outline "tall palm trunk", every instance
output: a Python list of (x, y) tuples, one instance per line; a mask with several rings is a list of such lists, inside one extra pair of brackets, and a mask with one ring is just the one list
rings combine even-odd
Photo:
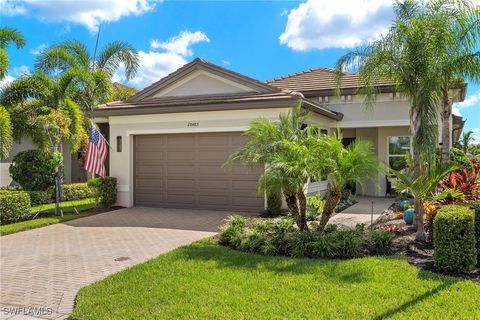
[(415, 204), (415, 210), (417, 218), (417, 227), (416, 240), (418, 241), (425, 242), (426, 240), (425, 230), (424, 223), (424, 206), (423, 201), (422, 201), (417, 198)]
[(308, 229), (306, 214), (307, 200), (304, 192), (302, 190), (298, 192), (297, 191), (297, 195), (299, 206), (299, 229), (303, 231), (307, 231)]
[[(419, 131), (422, 124), (422, 121), (420, 113), (420, 107), (417, 99), (416, 102), (412, 109), (412, 138), (415, 142)], [(417, 234), (416, 238), (420, 241), (425, 241), (425, 235), (423, 217), (423, 204), (421, 210), (416, 207), (415, 214), (414, 224), (417, 228)], [(418, 150), (418, 143), (416, 148), (414, 148), (413, 153), (413, 169), (417, 174), (421, 174), (420, 152), (429, 152), (424, 150)], [(417, 207), (420, 202), (419, 198), (415, 197), (414, 201), (415, 201)]]
[(319, 224), (317, 228), (317, 231), (322, 232), (333, 214), (336, 207), (341, 197), (341, 192), (339, 188), (337, 187), (332, 187), (334, 188), (329, 188), (325, 203), (324, 208)]
[(442, 100), (442, 106), (441, 119), (442, 123), (441, 136), (441, 140), (442, 144), (441, 148), (442, 158), (441, 156), (442, 163), (448, 163), (450, 160), (451, 136), (450, 119), (452, 112), (452, 104), (448, 92), (448, 87), (441, 90), (443, 95)]

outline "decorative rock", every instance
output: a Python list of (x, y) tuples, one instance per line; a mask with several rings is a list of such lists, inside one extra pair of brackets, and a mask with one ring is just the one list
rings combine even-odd
[(413, 219), (415, 212), (416, 211), (412, 208), (408, 208), (410, 209), (405, 210), (403, 217), (405, 223), (410, 225), (413, 224)]

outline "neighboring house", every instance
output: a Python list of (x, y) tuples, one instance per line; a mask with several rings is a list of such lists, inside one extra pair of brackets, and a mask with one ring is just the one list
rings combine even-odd
[[(199, 59), (194, 60), (123, 102), (115, 102), (99, 106), (94, 112), (95, 120), (109, 137), (111, 147), (109, 171), (110, 175), (118, 178), (118, 204), (129, 207), (133, 205), (239, 211), (258, 211), (264, 208), (265, 200), (255, 192), (260, 171), (253, 171), (238, 165), (228, 172), (221, 167), (225, 159), (245, 141), (246, 137), (242, 135), (252, 120), (262, 117), (274, 120), (300, 101), (303, 107), (311, 112), (308, 122), (316, 125), (330, 133), (338, 129), (342, 130), (345, 145), (357, 139), (370, 139), (374, 144), (376, 153), (380, 160), (393, 167), (400, 168), (404, 165), (404, 154), (410, 151), (411, 139), (409, 129), (409, 110), (407, 100), (387, 82), (377, 84), (378, 93), (376, 103), (369, 109), (362, 108), (364, 97), (359, 94), (359, 79), (357, 74), (344, 75), (340, 96), (335, 94), (335, 73), (329, 69), (315, 69), (268, 81), (264, 83)], [(359, 192), (368, 195), (385, 196), (386, 178), (384, 173), (378, 177), (379, 188), (369, 185)], [(454, 101), (462, 101), (465, 96), (465, 86), (451, 93)], [(325, 182), (316, 182), (309, 186), (309, 194), (325, 189)], [(460, 118), (452, 118), (452, 124), (458, 134), (463, 123)]]

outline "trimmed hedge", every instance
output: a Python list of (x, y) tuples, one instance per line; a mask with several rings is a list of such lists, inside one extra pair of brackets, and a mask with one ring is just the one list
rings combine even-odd
[(31, 205), (34, 206), (44, 204), (48, 204), (53, 202), (53, 191), (24, 191), (29, 194), (30, 198)]
[(480, 203), (478, 203), (471, 206), (472, 209), (475, 210), (475, 228), (477, 255), (477, 265), (480, 269)]
[(25, 190), (40, 191), (44, 191), (55, 184), (55, 172), (58, 160), (50, 154), (34, 149), (20, 152), (14, 156), (11, 164), (9, 170), (12, 179), (20, 184)]
[(475, 235), (475, 230), (474, 211), (467, 207), (455, 205), (448, 205), (442, 207), (438, 212), (434, 220), (434, 255), (435, 265), (440, 269), (444, 271), (458, 273), (468, 273), (476, 264), (477, 257)]
[(94, 188), (96, 196), (100, 206), (105, 207), (109, 207), (113, 206), (116, 202), (117, 198), (117, 179), (113, 177), (106, 177), (104, 178), (97, 178), (89, 180), (88, 183), (89, 186)]
[(91, 187), (88, 183), (74, 183), (72, 184), (67, 184), (63, 185), (63, 189), (64, 201), (68, 201), (79, 200), (94, 197), (96, 193), (95, 194), (95, 189)]
[(30, 209), (30, 198), (27, 192), (20, 191), (0, 191), (0, 224), (6, 224), (24, 220), (28, 218), (30, 214), (29, 207)]

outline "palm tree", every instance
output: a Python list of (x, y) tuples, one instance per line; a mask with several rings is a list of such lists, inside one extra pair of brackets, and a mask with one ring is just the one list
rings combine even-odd
[(35, 68), (46, 73), (64, 73), (72, 69), (82, 69), (90, 74), (93, 80), (88, 86), (77, 88), (76, 94), (72, 98), (85, 112), (90, 113), (93, 107), (99, 104), (110, 100), (112, 92), (112, 88), (111, 77), (118, 71), (120, 67), (124, 66), (126, 78), (130, 79), (135, 75), (139, 65), (139, 60), (137, 51), (128, 43), (118, 41), (109, 43), (103, 47), (98, 54), (94, 53), (92, 57), (88, 51), (88, 49), (81, 41), (66, 41), (62, 43), (51, 47), (43, 51), (38, 57), (35, 64)]
[(457, 144), (458, 148), (462, 150), (465, 154), (469, 152), (471, 150), (469, 150), (473, 144), (474, 140), (474, 133), (473, 131), (469, 131), (467, 132), (463, 132), (460, 140)]
[(0, 96), (0, 103), (8, 107), (13, 119), (13, 135), (18, 141), (24, 136), (30, 136), (33, 142), (37, 144), (39, 148), (47, 152), (53, 152), (54, 157), (57, 161), (56, 178), (56, 191), (57, 215), (62, 192), (61, 191), (63, 166), (62, 155), (62, 141), (68, 142), (72, 153), (77, 151), (80, 147), (82, 139), (85, 135), (83, 127), (83, 116), (81, 111), (70, 98), (79, 83), (88, 83), (90, 79), (89, 74), (85, 74), (82, 69), (73, 69), (58, 77), (52, 78), (44, 73), (39, 72), (29, 75), (25, 75), (6, 86)]
[(3, 27), (5, 28), (0, 28), (0, 80), (4, 79), (7, 74), (7, 70), (9, 66), (9, 62), (10, 62), (8, 54), (6, 50), (9, 44), (12, 43), (19, 49), (23, 47), (26, 43), (25, 39), (16, 29)]
[(476, 81), (480, 81), (480, 51), (477, 49), (480, 42), (480, 6), (474, 7), (469, 1), (461, 0), (439, 0), (430, 2), (425, 6), (420, 5), (415, 8), (417, 16), (424, 16), (428, 19), (433, 21), (438, 20), (447, 22), (442, 24), (435, 24), (442, 27), (436, 27), (435, 32), (448, 41), (437, 42), (439, 46), (436, 50), (436, 58), (440, 63), (440, 71), (437, 75), (440, 81), (442, 102), (441, 115), (442, 126), (441, 137), (442, 160), (445, 164), (450, 160), (451, 136), (450, 120), (452, 113), (452, 101), (450, 98), (451, 90), (459, 87), (463, 82), (463, 78), (467, 77), (471, 80)]
[[(25, 39), (16, 29), (10, 28), (0, 28), (0, 80), (4, 79), (7, 74), (7, 70), (9, 66), (9, 57), (6, 50), (10, 42), (13, 42), (19, 50), (21, 48), (25, 45)], [(12, 143), (12, 131), (10, 115), (7, 109), (0, 105), (0, 160), (6, 159), (9, 155)]]
[(408, 168), (403, 172), (391, 170), (398, 178), (395, 188), (400, 192), (405, 192), (414, 196), (415, 202), (415, 210), (417, 218), (417, 228), (416, 241), (426, 241), (424, 223), (424, 209), (427, 201), (434, 198), (434, 193), (440, 181), (451, 172), (452, 172), (460, 168), (457, 166), (436, 165), (434, 161), (430, 164), (425, 164), (420, 173), (412, 168)]
[(259, 192), (269, 192), (281, 189), (290, 212), (298, 227), (302, 230), (307, 230), (306, 217), (306, 198), (303, 190), (309, 179), (309, 175), (305, 166), (306, 150), (300, 146), (307, 138), (309, 130), (303, 130), (307, 115), (302, 112), (301, 105), (300, 103), (286, 114), (281, 114), (278, 121), (272, 121), (262, 118), (253, 121), (245, 134), (249, 139), (240, 149), (229, 157), (224, 166), (231, 167), (236, 160), (250, 167), (260, 167), (265, 168), (259, 182)]
[(341, 193), (347, 184), (351, 183), (355, 183), (363, 187), (368, 180), (375, 182), (381, 169), (379, 161), (374, 152), (374, 146), (369, 140), (360, 140), (356, 141), (345, 148), (342, 143), (340, 135), (328, 136), (322, 137), (326, 142), (317, 152), (323, 154), (323, 159), (329, 159), (322, 163), (321, 173), (327, 177), (328, 185), (326, 199), (323, 211), (317, 231), (323, 231), (329, 220), (334, 213), (335, 208), (341, 199)]
[(358, 70), (366, 97), (365, 103), (368, 108), (374, 101), (376, 92), (375, 87), (376, 79), (381, 78), (391, 80), (397, 91), (401, 92), (408, 98), (410, 110), (411, 130), (413, 137), (413, 157), (414, 167), (419, 169), (421, 162), (430, 162), (437, 148), (438, 134), (438, 111), (441, 95), (441, 82), (438, 75), (441, 71), (437, 49), (445, 46), (449, 39), (442, 36), (437, 30), (446, 30), (449, 24), (445, 19), (417, 16), (418, 1), (406, 1), (395, 5), (396, 19), (388, 34), (364, 47), (359, 48), (341, 57), (337, 62), (338, 78), (340, 82), (342, 72), (349, 70)]

